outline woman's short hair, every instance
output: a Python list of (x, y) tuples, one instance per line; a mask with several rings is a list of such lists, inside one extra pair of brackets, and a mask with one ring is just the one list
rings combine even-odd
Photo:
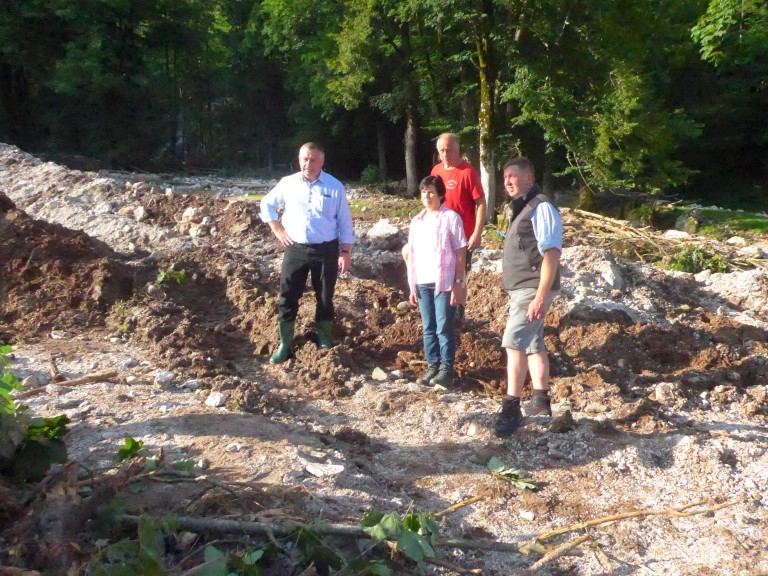
[(441, 205), (445, 199), (446, 190), (444, 182), (441, 176), (437, 175), (430, 175), (422, 179), (419, 185), (419, 190), (432, 186), (436, 191), (438, 195), (441, 199)]

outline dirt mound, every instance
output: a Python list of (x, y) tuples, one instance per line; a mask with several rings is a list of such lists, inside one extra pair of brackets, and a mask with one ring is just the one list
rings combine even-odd
[[(81, 232), (72, 231), (60, 225), (34, 220), (22, 211), (18, 210), (5, 194), (0, 193), (0, 245), (4, 248), (0, 253), (0, 293), (3, 303), (0, 313), (0, 327), (5, 326), (0, 332), (0, 340), (13, 341), (20, 336), (27, 338), (49, 333), (53, 330), (77, 330), (104, 325), (105, 314), (116, 302), (128, 298), (133, 290), (133, 271), (112, 249)], [(13, 333), (7, 330), (12, 325)]]

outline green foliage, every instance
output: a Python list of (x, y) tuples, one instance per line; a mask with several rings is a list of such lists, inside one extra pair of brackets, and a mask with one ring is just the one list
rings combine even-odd
[(538, 484), (529, 477), (529, 473), (523, 470), (508, 467), (503, 461), (496, 457), (491, 457), (487, 463), (487, 467), (493, 476), (502, 480), (509, 482), (518, 488), (534, 491), (538, 489)]
[(139, 455), (143, 447), (143, 441), (138, 441), (131, 437), (127, 437), (124, 442), (123, 445), (119, 448), (117, 456), (118, 460), (122, 461), (133, 457)]
[(137, 539), (124, 539), (103, 548), (90, 560), (88, 574), (95, 576), (166, 576), (164, 531), (162, 524), (156, 520), (146, 516), (142, 516), (139, 521)]
[(178, 284), (184, 284), (188, 282), (189, 278), (185, 270), (176, 270), (175, 265), (172, 263), (167, 267), (159, 271), (156, 280), (156, 284), (162, 284), (167, 281), (174, 281)]
[(374, 165), (367, 165), (361, 172), (360, 179), (361, 183), (366, 184), (374, 184), (380, 182), (379, 168)]
[(421, 565), (425, 557), (434, 557), (435, 553), (432, 544), (432, 539), (439, 536), (439, 528), (436, 518), (430, 514), (409, 512), (401, 519), (394, 513), (385, 514), (373, 509), (363, 520), (361, 524), (365, 532), (369, 534), (373, 540), (390, 540), (396, 542), (397, 550)]
[(0, 472), (8, 474), (19, 482), (37, 481), (43, 478), (52, 464), (65, 462), (67, 457), (66, 448), (62, 440), (69, 419), (63, 415), (51, 418), (30, 418), (26, 413), (26, 406), (17, 404), (11, 395), (11, 390), (20, 390), (21, 386), (9, 368), (9, 355), (12, 350), (11, 346), (0, 344)]
[(628, 220), (638, 221), (646, 226), (651, 226), (658, 229), (669, 229), (674, 227), (676, 221), (682, 214), (684, 210), (660, 205), (654, 202), (646, 202), (630, 210), (628, 216)]
[(672, 256), (667, 264), (667, 269), (690, 273), (697, 273), (705, 270), (709, 270), (713, 272), (727, 272), (730, 268), (728, 264), (723, 258), (718, 255), (714, 255), (700, 246), (686, 245)]
[(342, 558), (331, 548), (327, 544), (319, 535), (311, 529), (311, 525), (297, 529), (291, 536), (297, 547), (301, 552), (301, 557), (298, 565), (307, 566), (313, 562), (316, 566), (329, 567), (339, 571), (342, 565)]

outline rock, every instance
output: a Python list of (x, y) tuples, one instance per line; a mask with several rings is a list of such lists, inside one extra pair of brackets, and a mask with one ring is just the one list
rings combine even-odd
[(203, 380), (199, 379), (192, 379), (188, 380), (181, 384), (182, 388), (188, 389), (193, 391), (199, 389), (203, 384)]
[(133, 212), (133, 218), (138, 222), (142, 222), (148, 219), (149, 214), (145, 207), (141, 206), (135, 208)]
[(235, 452), (239, 452), (243, 447), (244, 446), (238, 443), (232, 443), (227, 446), (225, 450), (230, 453)]
[(196, 469), (201, 470), (206, 470), (210, 468), (211, 462), (206, 458), (202, 458), (196, 462), (195, 467)]
[(38, 378), (38, 377), (34, 375), (29, 375), (21, 381), (21, 386), (27, 389), (31, 389), (40, 387), (41, 383)]
[(206, 237), (209, 233), (209, 228), (203, 224), (196, 226), (190, 226), (188, 233), (190, 237), (195, 238)]
[(550, 426), (549, 431), (555, 433), (564, 433), (576, 428), (576, 423), (572, 415), (570, 410), (565, 410), (563, 414), (554, 418)]
[(380, 381), (380, 382), (387, 381), (389, 377), (385, 371), (378, 367), (376, 367), (373, 371), (371, 376), (373, 380)]
[(305, 466), (305, 471), (314, 476), (319, 477), (326, 477), (338, 475), (345, 470), (344, 465), (332, 464), (310, 463)]
[(531, 511), (524, 510), (520, 510), (519, 513), (519, 517), (527, 521), (533, 521), (535, 518), (535, 513)]
[(128, 358), (126, 359), (118, 362), (117, 364), (118, 368), (125, 369), (129, 369), (134, 367), (138, 365), (138, 361), (136, 359), (132, 358)]
[(147, 385), (150, 383), (149, 382), (141, 378), (131, 375), (132, 376), (127, 376), (125, 380), (127, 384), (132, 386), (137, 385)]
[(181, 220), (182, 223), (188, 223), (192, 222), (199, 223), (201, 222), (203, 217), (199, 208), (193, 207), (189, 207), (185, 209), (182, 215)]
[(112, 213), (115, 209), (115, 205), (110, 202), (104, 203), (98, 205), (94, 208), (94, 212), (99, 215), (104, 215)]
[(478, 432), (478, 428), (477, 424), (473, 422), (467, 428), (466, 435), (470, 437), (472, 437), (476, 436)]
[(685, 239), (690, 238), (690, 234), (686, 232), (678, 230), (668, 230), (664, 232), (663, 236), (668, 238), (675, 239)]
[(397, 227), (391, 224), (388, 219), (383, 219), (378, 222), (368, 231), (367, 236), (373, 247), (383, 250), (392, 250), (399, 249), (405, 244), (405, 238), (403, 232)]
[(158, 284), (150, 283), (146, 287), (147, 295), (152, 298), (160, 300), (165, 298), (166, 294)]
[(730, 245), (743, 247), (747, 245), (747, 241), (744, 237), (734, 236), (727, 239), (726, 243)]
[(212, 392), (205, 401), (205, 404), (210, 407), (221, 407), (225, 405), (227, 401), (227, 396), (220, 392)]
[(71, 334), (65, 331), (61, 330), (52, 330), (50, 334), (51, 338), (55, 340), (60, 340), (69, 339), (72, 337)]
[(164, 388), (166, 388), (171, 385), (171, 384), (175, 378), (175, 374), (170, 371), (163, 371), (155, 375), (154, 379), (154, 383)]
[(65, 395), (68, 393), (73, 391), (72, 387), (58, 385), (54, 383), (51, 383), (46, 386), (46, 392), (51, 396), (57, 396), (57, 397)]
[(675, 405), (679, 400), (683, 399), (682, 388), (680, 382), (660, 382), (654, 387), (653, 398), (660, 403), (669, 406)]

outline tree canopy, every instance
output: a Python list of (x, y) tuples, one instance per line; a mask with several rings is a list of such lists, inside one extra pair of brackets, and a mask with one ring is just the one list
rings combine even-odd
[[(524, 154), (534, 159), (546, 186), (585, 186), (602, 191), (673, 192), (753, 203), (768, 181), (768, 7), (762, 0), (440, 0), (331, 0), (321, 3), (298, 0), (30, 0), (6, 3), (0, 14), (0, 139), (34, 152), (86, 155), (112, 167), (189, 170), (259, 170), (275, 174), (291, 171), (298, 145), (308, 139), (323, 142), (329, 152), (328, 169), (343, 178), (356, 180), (364, 169), (385, 178), (405, 178), (411, 191), (432, 166), (436, 136), (443, 131), (458, 132), (467, 158), (481, 170), (490, 208), (494, 206), (499, 168), (511, 155)], [(722, 191), (723, 177), (731, 175), (733, 187)]]

